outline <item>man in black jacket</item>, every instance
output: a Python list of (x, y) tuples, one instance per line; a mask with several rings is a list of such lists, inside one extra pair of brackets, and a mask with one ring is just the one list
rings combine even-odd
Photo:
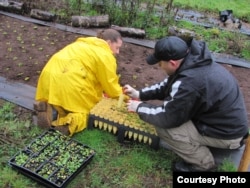
[[(248, 122), (244, 99), (237, 82), (230, 72), (220, 65), (214, 62), (211, 54), (207, 47), (205, 42), (193, 39), (189, 45), (179, 37), (172, 36), (161, 39), (157, 42), (154, 49), (154, 54), (150, 55), (147, 59), (148, 64), (152, 65), (158, 63), (161, 68), (167, 73), (168, 77), (160, 83), (144, 88), (139, 91), (128, 85), (124, 85), (124, 92), (132, 98), (140, 100), (129, 100), (127, 107), (129, 111), (137, 112), (141, 119), (155, 126), (158, 136), (179, 156), (184, 160), (175, 164), (175, 171), (209, 171), (215, 167), (215, 161), (209, 147), (228, 149), (236, 149), (242, 146), (242, 141), (248, 134)], [(162, 105), (155, 105), (141, 101), (153, 100), (155, 99), (164, 101)]]

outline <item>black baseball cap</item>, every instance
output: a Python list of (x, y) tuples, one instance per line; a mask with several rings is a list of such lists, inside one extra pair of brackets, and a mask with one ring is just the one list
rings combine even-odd
[(161, 61), (162, 60), (168, 61), (171, 60), (178, 60), (183, 58), (187, 55), (189, 50), (188, 46), (186, 42), (180, 38), (175, 36), (171, 36), (163, 38), (156, 42), (154, 49), (154, 53), (153, 54), (148, 56), (146, 60), (148, 64), (152, 65), (157, 63)]

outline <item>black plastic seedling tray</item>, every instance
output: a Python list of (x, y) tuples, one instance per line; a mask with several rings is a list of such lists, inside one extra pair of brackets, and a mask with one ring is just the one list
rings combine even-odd
[(23, 149), (16, 154), (9, 160), (9, 164), (14, 168), (22, 173), (27, 176), (43, 184), (47, 187), (54, 188), (62, 188), (66, 186), (91, 160), (95, 154), (95, 151), (91, 148), (67, 136), (61, 134), (60, 132), (53, 129), (50, 129), (38, 137), (29, 144)]

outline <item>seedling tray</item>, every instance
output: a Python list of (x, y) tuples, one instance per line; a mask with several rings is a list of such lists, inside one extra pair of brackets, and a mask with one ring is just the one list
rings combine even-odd
[(17, 153), (8, 161), (11, 166), (25, 175), (43, 184), (47, 187), (56, 188), (61, 188), (66, 186), (91, 160), (95, 154), (95, 151), (91, 148), (67, 136), (61, 134), (60, 132), (53, 129), (48, 130), (34, 140), (23, 149)]
[(152, 125), (145, 122), (140, 119), (136, 113), (128, 112), (125, 106), (125, 103), (118, 107), (118, 100), (104, 97), (90, 112), (88, 123), (88, 128), (91, 129), (96, 128), (105, 131), (107, 131), (117, 136), (118, 141), (122, 143), (126, 140), (146, 144), (155, 149), (158, 149), (159, 145), (159, 137), (158, 137), (155, 129)]

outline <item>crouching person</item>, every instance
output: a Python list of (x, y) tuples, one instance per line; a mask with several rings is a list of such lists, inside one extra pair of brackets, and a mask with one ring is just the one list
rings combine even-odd
[[(103, 92), (112, 98), (118, 98), (121, 93), (122, 95), (122, 88), (119, 83), (119, 78), (117, 74), (117, 67), (115, 55), (119, 54), (119, 50), (123, 42), (120, 33), (112, 29), (107, 29), (99, 32), (96, 37), (81, 37), (71, 44), (68, 45), (53, 55), (42, 70), (38, 81), (36, 94), (35, 98), (37, 102), (34, 106), (34, 108), (38, 113), (38, 125), (48, 127), (52, 126), (66, 134), (72, 135), (85, 129), (87, 125), (89, 112), (95, 104), (99, 102), (103, 96)], [(57, 115), (56, 120), (52, 121), (52, 111), (55, 110)]]
[[(214, 158), (209, 148), (210, 147), (226, 149), (236, 149), (241, 147), (244, 139), (248, 134), (248, 125), (247, 114), (244, 102), (243, 96), (236, 80), (229, 71), (214, 61), (207, 47), (205, 42), (193, 39), (189, 45), (179, 37), (171, 36), (162, 39), (157, 42), (154, 49), (154, 54), (150, 55), (147, 59), (148, 64), (152, 65), (158, 63), (161, 68), (167, 73), (168, 77), (160, 83), (144, 88), (139, 91), (128, 85), (124, 85), (124, 92), (134, 99), (140, 99), (140, 101), (136, 100), (129, 100), (127, 107), (129, 111), (133, 111), (137, 113), (141, 119), (155, 126), (158, 136), (167, 144), (170, 149), (184, 160), (179, 162), (174, 165), (175, 171), (210, 171), (214, 170), (216, 166)], [(145, 102), (146, 100), (163, 100), (162, 105), (155, 105)]]

